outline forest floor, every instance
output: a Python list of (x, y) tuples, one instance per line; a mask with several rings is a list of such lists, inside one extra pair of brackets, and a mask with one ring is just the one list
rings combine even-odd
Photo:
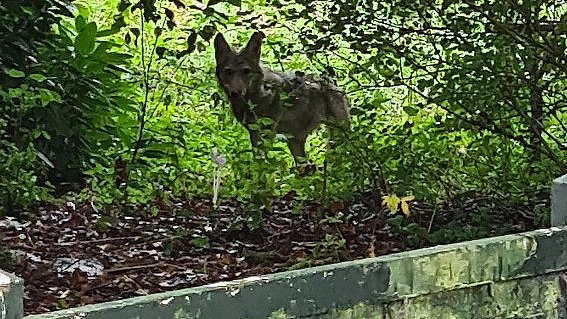
[(227, 201), (215, 210), (207, 199), (170, 203), (158, 202), (151, 206), (134, 207), (125, 213), (115, 213), (120, 209), (103, 210), (90, 203), (67, 203), (60, 206), (44, 205), (14, 217), (0, 218), (0, 263), (2, 269), (15, 273), (25, 280), (25, 314), (33, 314), (82, 305), (120, 299), (257, 275), (382, 255), (440, 244), (525, 231), (536, 228), (549, 205), (546, 200), (530, 205), (512, 205), (476, 196), (448, 203), (434, 205), (416, 201), (411, 202), (411, 216), (391, 215), (378, 196), (364, 194), (349, 202), (297, 202), (291, 194), (272, 202), (271, 210), (263, 212), (262, 227), (251, 228), (238, 201)]

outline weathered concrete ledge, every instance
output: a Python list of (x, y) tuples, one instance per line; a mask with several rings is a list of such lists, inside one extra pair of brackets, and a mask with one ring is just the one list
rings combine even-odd
[(0, 319), (19, 319), (23, 317), (23, 280), (13, 275), (0, 270)]
[(563, 273), (567, 268), (567, 228), (554, 228), (429, 248), (373, 258), (318, 267), (158, 294), (27, 317), (27, 319), (84, 318), (91, 319), (116, 318), (199, 318), (207, 319), (254, 318), (470, 318), (555, 318), (562, 312), (566, 286)]
[(552, 208), (551, 221), (552, 226), (556, 226), (567, 225), (567, 175), (563, 175), (552, 182), (552, 189), (551, 204)]

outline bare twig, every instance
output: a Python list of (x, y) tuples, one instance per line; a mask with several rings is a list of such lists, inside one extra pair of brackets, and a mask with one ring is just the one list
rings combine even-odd
[(162, 262), (158, 262), (156, 263), (141, 265), (137, 265), (133, 266), (123, 267), (114, 268), (106, 270), (107, 274), (108, 273), (125, 272), (133, 270), (140, 270), (138, 269), (154, 268), (161, 267), (165, 264)]

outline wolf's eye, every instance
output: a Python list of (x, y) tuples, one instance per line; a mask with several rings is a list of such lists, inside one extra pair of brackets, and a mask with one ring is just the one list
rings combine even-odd
[(224, 71), (227, 75), (231, 75), (233, 73), (233, 69), (229, 68), (225, 68)]
[(245, 68), (244, 67), (243, 72), (245, 75), (249, 75), (251, 73), (251, 69), (249, 68)]

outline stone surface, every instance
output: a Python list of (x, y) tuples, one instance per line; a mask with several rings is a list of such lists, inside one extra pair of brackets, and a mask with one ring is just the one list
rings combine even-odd
[(412, 319), (445, 318), (466, 319), (489, 318), (529, 318), (533, 317), (550, 318), (557, 318), (557, 309), (556, 300), (558, 293), (556, 279), (554, 275), (545, 276), (493, 283), (486, 283), (475, 286), (441, 292), (434, 294), (423, 295), (382, 305), (372, 305), (361, 303), (347, 309), (336, 310), (327, 315), (317, 317), (328, 319), (397, 318)]
[(552, 211), (551, 216), (551, 222), (552, 226), (560, 226), (567, 225), (567, 175), (563, 175), (553, 181), (552, 185), (551, 206)]
[(204, 319), (281, 318), (324, 318), (328, 319), (359, 318), (559, 318), (563, 312), (567, 282), (563, 273), (567, 268), (567, 228), (556, 228), (435, 247), (385, 256), (263, 276), (113, 302), (88, 306), (37, 316), (30, 316), (26, 319), (84, 318), (89, 319), (118, 318), (200, 318)]
[(0, 270), (0, 319), (19, 319), (23, 317), (23, 280), (13, 275)]

